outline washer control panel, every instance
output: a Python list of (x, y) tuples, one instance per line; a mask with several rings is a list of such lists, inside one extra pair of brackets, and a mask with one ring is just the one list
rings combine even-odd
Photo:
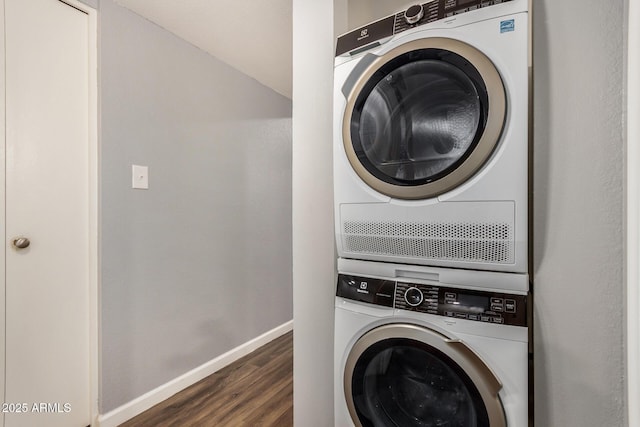
[(369, 48), (377, 46), (377, 41), (417, 26), (448, 18), (460, 14), (506, 2), (512, 0), (433, 0), (426, 3), (417, 3), (410, 6), (406, 9), (386, 18), (376, 21), (352, 31), (339, 37), (337, 41), (336, 56), (349, 52), (353, 55)]
[(429, 314), (481, 322), (518, 326), (527, 326), (527, 296), (457, 288), (446, 286), (423, 284), (339, 274), (336, 295), (344, 298), (376, 305)]
[[(491, 323), (519, 326), (526, 326), (526, 296), (447, 287), (442, 286), (397, 282), (394, 303), (395, 308), (461, 319)], [(418, 304), (418, 299), (412, 296), (419, 292), (424, 296)]]

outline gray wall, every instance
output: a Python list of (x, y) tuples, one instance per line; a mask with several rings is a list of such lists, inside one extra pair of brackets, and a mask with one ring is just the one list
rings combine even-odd
[(625, 1), (543, 0), (535, 2), (534, 19), (534, 208), (535, 376), (536, 426), (623, 426), (625, 422), (624, 382), (623, 279), (623, 172), (624, 168), (623, 121), (624, 86), (623, 81), (624, 56)]
[[(625, 0), (602, 2), (592, 0), (535, 0), (534, 5), (534, 107), (533, 174), (534, 303), (535, 417), (537, 426), (592, 427), (625, 425), (623, 299), (623, 182), (624, 156), (623, 133)], [(402, 9), (404, 1), (349, 0), (349, 27), (354, 28)]]
[[(101, 413), (105, 413), (267, 331), (292, 319), (291, 226), (291, 101), (155, 25), (108, 0), (100, 0), (101, 170), (101, 301)], [(131, 190), (131, 164), (149, 165), (150, 190)]]

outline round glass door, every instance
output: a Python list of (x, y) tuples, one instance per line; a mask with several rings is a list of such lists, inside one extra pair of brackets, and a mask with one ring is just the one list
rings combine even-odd
[(378, 58), (366, 70), (350, 94), (344, 121), (343, 136), (347, 157), (359, 176), (373, 188), (392, 197), (411, 199), (434, 197), (459, 185), (475, 173), (487, 159), (497, 144), (502, 130), (505, 114), (505, 95), (500, 76), (486, 56), (471, 46), (455, 40), (434, 38), (410, 42)]
[(490, 372), (465, 345), (458, 342), (450, 346), (446, 338), (434, 332), (411, 325), (393, 325), (376, 329), (368, 333), (356, 343), (347, 361), (345, 373), (345, 392), (350, 413), (357, 426), (368, 427), (434, 427), (438, 426), (461, 427), (486, 427), (505, 426), (504, 412), (497, 396), (500, 384)]

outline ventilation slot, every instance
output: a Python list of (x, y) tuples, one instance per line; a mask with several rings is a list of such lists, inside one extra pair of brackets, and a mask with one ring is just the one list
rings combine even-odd
[(350, 252), (365, 254), (394, 256), (440, 260), (507, 264), (514, 262), (514, 242), (512, 226), (507, 223), (483, 223), (461, 222), (451, 223), (379, 222), (345, 221), (343, 225), (345, 249)]

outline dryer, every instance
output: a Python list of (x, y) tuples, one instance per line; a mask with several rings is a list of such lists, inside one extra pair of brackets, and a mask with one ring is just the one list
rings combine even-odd
[(334, 68), (334, 185), (336, 242), (339, 256), (346, 258), (472, 269), (525, 273), (528, 267), (528, 111), (529, 97), (528, 52), (529, 41), (528, 0), (433, 0), (407, 9), (339, 37)]
[(432, 268), (385, 264), (363, 261), (343, 260), (340, 265), (335, 304), (335, 352), (334, 365), (335, 427), (431, 426), (446, 425), (465, 427), (522, 427), (528, 425), (528, 384), (527, 275)]

